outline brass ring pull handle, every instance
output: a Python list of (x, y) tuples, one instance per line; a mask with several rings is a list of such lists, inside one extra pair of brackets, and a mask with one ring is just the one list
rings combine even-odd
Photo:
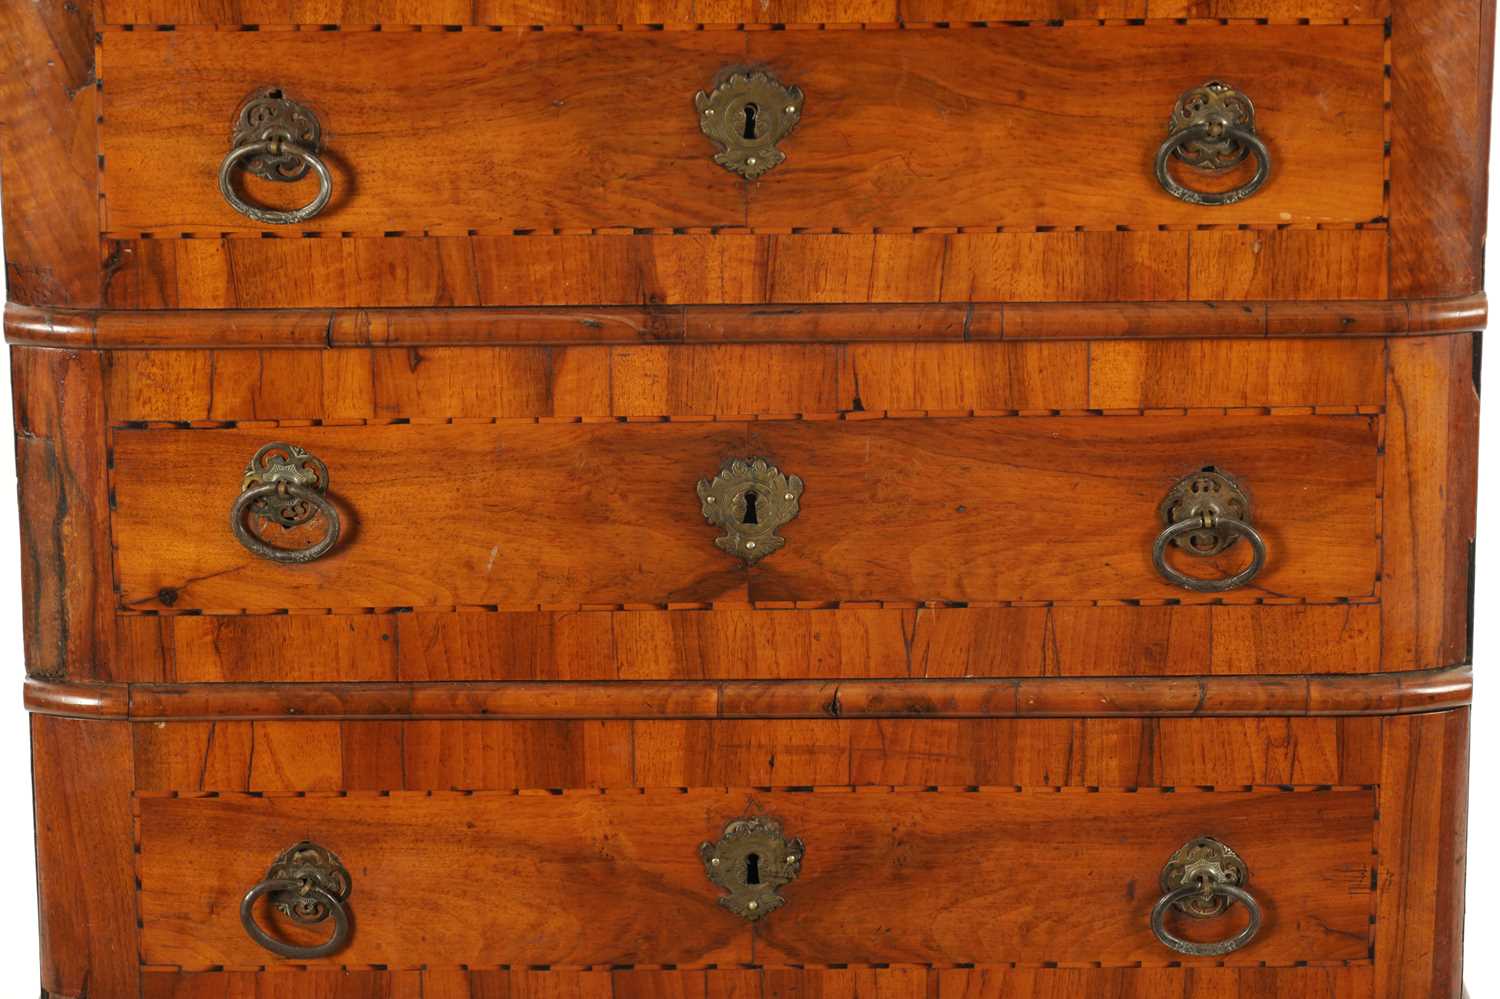
[[(348, 872), (331, 852), (314, 843), (302, 842), (290, 848), (277, 858), (266, 878), (247, 892), (240, 905), (240, 918), (245, 931), (258, 945), (282, 958), (290, 960), (314, 960), (327, 957), (343, 949), (351, 937), (352, 925), (346, 900), (351, 888)], [(293, 945), (273, 937), (260, 926), (254, 915), (255, 903), (264, 896), (268, 896), (272, 907), (297, 923), (311, 925), (333, 920), (333, 933), (324, 943), (314, 946)]]
[[(259, 223), (275, 225), (295, 225), (313, 218), (327, 206), (334, 191), (331, 172), (321, 158), (321, 126), (311, 111), (284, 96), (275, 88), (257, 92), (243, 105), (238, 114), (229, 152), (221, 163), (218, 175), (219, 189), (226, 202), (239, 213)], [(311, 202), (293, 210), (273, 210), (248, 203), (234, 188), (233, 177), (238, 167), (266, 180), (291, 183), (300, 180), (311, 170), (318, 178), (318, 192)]]
[[(1221, 957), (1247, 946), (1258, 934), (1263, 922), (1262, 906), (1243, 886), (1248, 880), (1248, 869), (1235, 852), (1219, 841), (1205, 837), (1191, 841), (1176, 852), (1162, 871), (1161, 882), (1164, 893), (1154, 905), (1150, 920), (1152, 931), (1159, 942), (1175, 952), (1194, 957)], [(1167, 916), (1174, 909), (1193, 918), (1206, 919), (1220, 915), (1236, 903), (1243, 905), (1248, 913), (1248, 925), (1232, 937), (1208, 943), (1198, 943), (1184, 939), (1171, 932), (1166, 925)]]
[[(1170, 583), (1195, 592), (1211, 593), (1232, 590), (1249, 584), (1263, 568), (1267, 559), (1267, 550), (1263, 537), (1250, 523), (1250, 500), (1232, 479), (1210, 468), (1179, 481), (1159, 506), (1159, 515), (1165, 527), (1156, 537), (1152, 550), (1152, 559), (1157, 572)], [(1171, 566), (1167, 560), (1169, 547), (1174, 546), (1196, 557), (1214, 557), (1244, 538), (1252, 549), (1251, 563), (1231, 576), (1215, 579), (1190, 576)]]
[[(1270, 151), (1256, 133), (1253, 106), (1248, 97), (1220, 81), (1211, 81), (1180, 96), (1168, 124), (1168, 135), (1159, 148), (1155, 160), (1155, 173), (1159, 184), (1167, 193), (1189, 204), (1211, 206), (1232, 204), (1252, 196), (1263, 186), (1271, 173)], [(1255, 156), (1257, 168), (1251, 179), (1239, 187), (1223, 192), (1199, 191), (1181, 184), (1170, 174), (1169, 163), (1172, 157), (1206, 172), (1221, 172), (1240, 164), (1248, 155)]]
[[(337, 509), (325, 496), (328, 486), (328, 470), (324, 463), (298, 446), (277, 442), (264, 445), (253, 456), (246, 468), (241, 491), (231, 507), (229, 518), (232, 533), (243, 546), (257, 556), (285, 564), (303, 564), (316, 560), (329, 552), (340, 538), (341, 522)], [(248, 522), (250, 516), (274, 522), (286, 529), (301, 526), (320, 516), (324, 525), (322, 536), (312, 545), (299, 548), (282, 548), (269, 544), (251, 529)]]

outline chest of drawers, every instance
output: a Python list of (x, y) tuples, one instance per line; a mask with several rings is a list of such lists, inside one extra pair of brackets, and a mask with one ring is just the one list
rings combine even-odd
[(55, 999), (1457, 999), (1460, 989), (1482, 248), (1493, 7), (1474, 0), (212, 0), (0, 0), (0, 140), (22, 532), (27, 698), (32, 711), (44, 992)]

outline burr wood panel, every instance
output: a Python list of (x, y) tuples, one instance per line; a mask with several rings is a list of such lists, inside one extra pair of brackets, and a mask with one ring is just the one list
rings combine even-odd
[[(1178, 846), (1209, 828), (1244, 854), (1269, 919), (1259, 938), (1242, 952), (1246, 961), (1281, 966), (1303, 960), (1363, 960), (1368, 956), (1374, 791), (1341, 790), (1062, 794), (1053, 791), (800, 793), (736, 790), (622, 794), (437, 794), (417, 796), (141, 798), (140, 811), (142, 949), (144, 962), (199, 969), (264, 964), (265, 956), (240, 929), (235, 902), (285, 846), (311, 835), (353, 866), (358, 933), (337, 960), (352, 965), (743, 963), (750, 957), (751, 926), (714, 904), (719, 891), (705, 876), (697, 848), (748, 809), (773, 815), (807, 846), (802, 877), (782, 891), (789, 903), (754, 928), (758, 952), (792, 961), (930, 963), (1092, 961), (1162, 965), (1178, 958), (1153, 940), (1146, 919), (1161, 866)], [(446, 893), (440, 931), (427, 904), (433, 869), (462, 871), (470, 890)], [(1053, 859), (1060, 850), (1089, 872), (1058, 893)], [(1225, 927), (1199, 924), (1178, 930), (1203, 940)], [(195, 878), (180, 877), (184, 851), (199, 858)], [(1111, 823), (1114, 835), (1097, 837), (1099, 823)]]
[[(101, 130), (105, 231), (211, 234), (258, 227), (230, 209), (212, 182), (186, 183), (164, 161), (210, 179), (227, 151), (223, 132), (272, 65), (278, 87), (320, 116), (334, 176), (334, 202), (303, 228), (337, 234), (743, 226), (755, 228), (988, 227), (1366, 223), (1384, 217), (1383, 30), (1379, 25), (1164, 24), (1130, 26), (968, 27), (924, 31), (766, 32), (708, 29), (692, 32), (109, 32), (102, 39), (109, 72)], [(1256, 197), (1206, 211), (1164, 194), (1150, 169), (1166, 117), (1182, 92), (1218, 74), (1251, 92), (1276, 165), (1273, 179)], [(782, 145), (787, 161), (753, 184), (716, 165), (689, 100), (727, 68), (761, 65), (808, 94), (802, 124)], [(284, 210), (310, 201), (308, 185), (244, 181), (250, 198)], [(1053, 154), (1059, 128), (1087, 136), (1088, 162), (1059, 170)], [(974, 122), (954, 141), (955, 114)], [(1243, 176), (1194, 180), (1233, 187)], [(641, 78), (652, 80), (647, 98), (633, 96)]]
[[(1242, 595), (1323, 600), (1373, 596), (1377, 561), (1375, 420), (1354, 416), (1134, 416), (570, 424), (465, 424), (117, 431), (114, 440), (114, 530), (122, 607), (157, 611), (479, 605), (522, 609), (559, 605), (702, 602), (722, 600), (865, 601), (1117, 600), (1181, 596), (1150, 565), (1160, 499), (1178, 478), (1211, 463), (1241, 478), (1255, 492), (1255, 516), (1277, 553)], [(257, 558), (241, 547), (223, 521), (240, 488), (242, 465), (265, 441), (286, 436), (329, 464), (349, 532), (330, 556), (293, 569)], [(810, 482), (798, 518), (782, 529), (788, 546), (749, 569), (715, 547), (693, 483), (717, 473), (724, 459), (762, 454)], [(1238, 571), (1243, 553), (1232, 550), (1208, 562), (1220, 573)], [(1046, 494), (1069, 497), (1065, 519), (1033, 500)], [(204, 517), (162, 517), (162, 510), (226, 511)]]

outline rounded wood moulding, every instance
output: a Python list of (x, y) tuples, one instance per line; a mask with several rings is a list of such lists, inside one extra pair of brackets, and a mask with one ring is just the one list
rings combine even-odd
[(1442, 669), (1374, 674), (1162, 677), (1046, 677), (922, 680), (691, 681), (401, 683), (89, 684), (34, 678), (26, 680), (26, 705), (32, 712), (80, 718), (154, 719), (314, 718), (335, 719), (524, 719), (984, 718), (1115, 717), (1334, 716), (1409, 714), (1449, 709), (1470, 704), (1473, 668), (1467, 665)]

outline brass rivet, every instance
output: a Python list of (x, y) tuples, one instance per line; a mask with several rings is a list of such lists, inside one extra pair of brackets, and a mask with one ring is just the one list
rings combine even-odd
[(704, 114), (707, 116), (713, 116), (716, 112), (714, 108), (705, 109)]
[(757, 163), (757, 159), (754, 157), (749, 157), (746, 162), (750, 165), (754, 165)]
[(795, 105), (790, 105), (786, 107), (786, 112), (790, 114), (791, 113), (795, 113), (797, 109)]
[(753, 911), (758, 910), (758, 902), (754, 900), (747, 902), (747, 909)]
[(756, 547), (756, 543), (753, 541), (748, 541), (745, 546), (748, 549), (753, 549)]
[(787, 857), (787, 863), (792, 864), (797, 863), (799, 859), (796, 855), (792, 855)]
[(791, 493), (786, 493), (784, 497), (787, 501), (795, 500), (795, 495)]
[(716, 857), (712, 857), (710, 861), (711, 865), (717, 866), (721, 863), (720, 858)]

